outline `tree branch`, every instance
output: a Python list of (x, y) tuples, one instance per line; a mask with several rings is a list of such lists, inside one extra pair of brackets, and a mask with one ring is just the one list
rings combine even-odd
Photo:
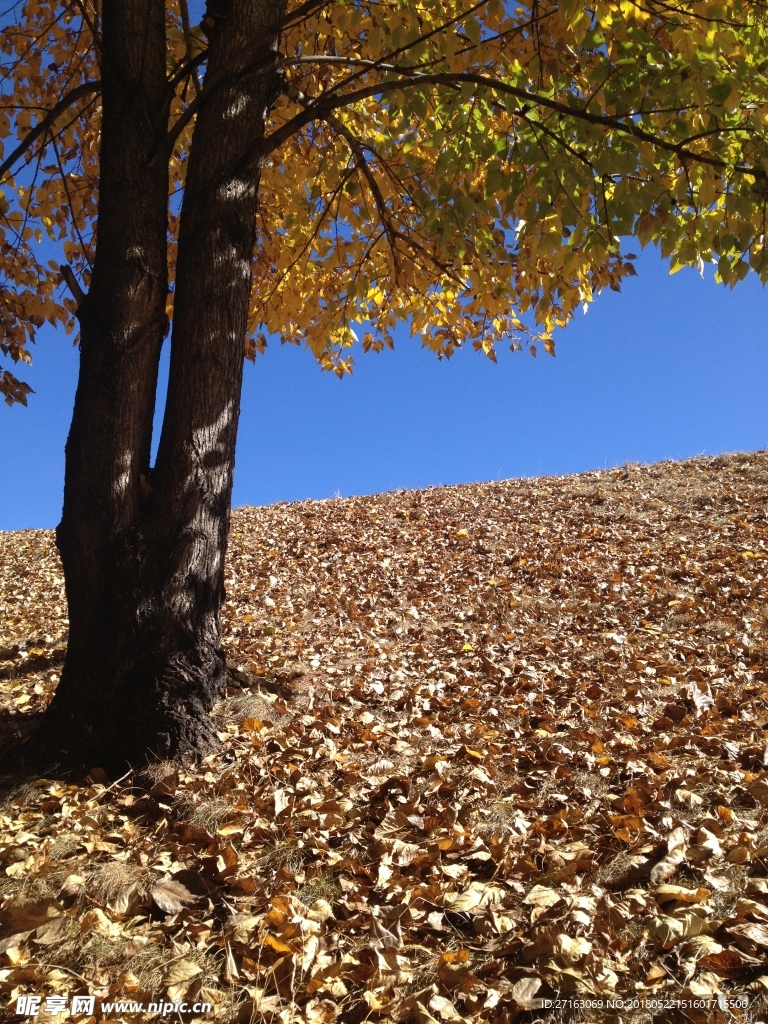
[(269, 32), (279, 31), (290, 25), (294, 22), (310, 15), (321, 8), (329, 5), (332, 0), (307, 0), (293, 10), (287, 13), (278, 21), (267, 27), (264, 31)]
[[(470, 7), (444, 22), (425, 32), (373, 62), (374, 67), (392, 59), (409, 50), (420, 43), (426, 42), (431, 38), (442, 33), (487, 4), (489, 0), (477, 0)], [(344, 81), (332, 86), (327, 92), (332, 93), (341, 87), (348, 85), (365, 73), (361, 70)]]
[(65, 193), (69, 207), (72, 223), (75, 229), (85, 259), (92, 270), (92, 261), (88, 253), (74, 210), (68, 182), (66, 176), (59, 152), (55, 137), (51, 137), (51, 142), (59, 170), (60, 177)]
[(391, 219), (386, 207), (386, 203), (378, 183), (366, 159), (363, 145), (347, 127), (333, 114), (329, 114), (324, 118), (347, 143), (353, 155), (358, 169), (364, 176), (372, 193), (382, 226), (387, 236), (392, 257), (395, 280), (399, 279), (400, 269), (396, 246), (396, 241), (398, 233), (391, 223)]
[(0, 165), (0, 183), (6, 175), (16, 162), (35, 142), (39, 137), (47, 132), (59, 116), (75, 102), (83, 96), (98, 93), (101, 89), (101, 82), (97, 80), (84, 83), (74, 88), (59, 101), (54, 107), (50, 109), (37, 125), (31, 129), (22, 141)]
[(63, 280), (67, 285), (78, 306), (83, 302), (85, 295), (70, 266), (62, 263), (59, 268)]
[(300, 56), (282, 58), (281, 64), (291, 66), (305, 64), (320, 65), (327, 64), (354, 67), (361, 67), (392, 72), (417, 74), (424, 69), (428, 69), (435, 61), (422, 65), (400, 65), (388, 63), (383, 63), (379, 60), (352, 57), (317, 54), (319, 55), (309, 54)]
[(304, 126), (316, 118), (325, 119), (327, 114), (355, 102), (374, 96), (380, 97), (397, 90), (428, 85), (451, 85), (472, 84), (485, 89), (514, 96), (524, 104), (550, 109), (566, 117), (580, 120), (632, 136), (685, 159), (765, 180), (768, 175), (761, 167), (742, 164), (732, 165), (720, 158), (692, 151), (683, 144), (670, 142), (622, 118), (633, 115), (610, 115), (594, 114), (583, 108), (574, 108), (565, 103), (480, 74), (463, 72), (455, 73), (410, 74), (394, 80), (364, 86), (350, 93), (340, 94), (336, 91), (344, 82), (322, 94), (301, 112), (264, 139), (260, 156), (267, 156)]
[(79, 10), (81, 15), (89, 30), (93, 39), (94, 47), (97, 54), (97, 60), (100, 65), (102, 53), (101, 40), (96, 27), (95, 23), (88, 13), (82, 0), (75, 0), (75, 4)]
[[(180, 11), (185, 43), (186, 59), (185, 64), (190, 65), (193, 59), (192, 48), (192, 38), (190, 21), (188, 4), (187, 0), (180, 0)], [(192, 72), (193, 88), (197, 97), (200, 94), (201, 86), (193, 67)]]
[(207, 60), (208, 52), (206, 48), (194, 56), (187, 60), (177, 67), (174, 73), (168, 81), (169, 89), (172, 91), (175, 87), (183, 78), (192, 73), (203, 63)]

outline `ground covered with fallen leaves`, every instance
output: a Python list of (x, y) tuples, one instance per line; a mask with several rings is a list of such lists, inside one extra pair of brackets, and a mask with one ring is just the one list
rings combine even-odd
[[(237, 510), (232, 516), (225, 641), (239, 685), (216, 710), (222, 749), (194, 771), (169, 764), (114, 781), (95, 771), (79, 785), (51, 778), (7, 786), (0, 810), (0, 996), (91, 992), (101, 999), (206, 999), (214, 1008), (200, 1020), (281, 1022), (768, 1021), (768, 595), (768, 452), (553, 477)], [(57, 683), (67, 635), (63, 583), (51, 532), (0, 534), (0, 711), (6, 732), (43, 709)]]

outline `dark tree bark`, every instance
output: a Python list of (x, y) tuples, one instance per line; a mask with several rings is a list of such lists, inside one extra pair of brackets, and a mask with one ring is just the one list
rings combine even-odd
[(39, 734), (50, 756), (113, 770), (149, 759), (200, 756), (216, 743), (208, 714), (222, 692), (226, 669), (221, 643), (220, 614), (253, 253), (256, 245), (256, 207), (265, 119), (280, 90), (276, 32), (267, 30), (284, 14), (285, 0), (219, 0), (208, 9), (209, 54), (202, 99), (196, 119), (181, 214), (174, 302), (169, 389), (156, 466), (149, 467), (159, 354), (166, 331), (168, 175), (164, 142), (168, 127), (164, 3), (158, 0), (105, 4), (103, 31), (103, 114), (97, 248), (90, 290), (80, 306), (81, 364), (72, 425), (66, 449), (64, 510), (56, 536), (64, 567), (70, 626), (69, 644), (62, 677)]

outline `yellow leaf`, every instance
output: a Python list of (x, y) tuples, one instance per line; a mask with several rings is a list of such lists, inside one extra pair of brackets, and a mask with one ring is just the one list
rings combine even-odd
[(264, 728), (264, 723), (256, 717), (249, 717), (244, 719), (241, 726), (241, 730), (247, 732), (258, 732)]
[(730, 113), (734, 112), (739, 108), (741, 97), (739, 90), (734, 87), (724, 101), (723, 106), (726, 111)]
[(277, 952), (284, 954), (292, 954), (296, 951), (287, 943), (270, 933), (269, 933), (262, 940), (264, 945), (268, 946)]
[(434, 754), (425, 758), (421, 767), (425, 770), (432, 768), (440, 762), (448, 760), (444, 755)]
[(440, 959), (440, 963), (467, 963), (470, 959), (470, 950), (463, 948), (458, 950), (448, 951), (441, 954)]
[(695, 889), (687, 888), (679, 885), (669, 884), (662, 884), (657, 887), (654, 893), (657, 902), (661, 904), (672, 901), (678, 901), (686, 903), (702, 903), (706, 901), (711, 894), (709, 889), (702, 887)]

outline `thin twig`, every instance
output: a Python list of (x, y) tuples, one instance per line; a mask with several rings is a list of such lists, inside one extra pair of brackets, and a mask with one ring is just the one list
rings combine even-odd
[(75, 4), (79, 10), (83, 19), (91, 33), (97, 57), (97, 61), (101, 71), (102, 46), (100, 37), (95, 23), (87, 11), (83, 0), (75, 0)]
[(47, 113), (35, 127), (31, 129), (22, 141), (0, 165), (0, 184), (4, 179), (7, 173), (21, 156), (30, 148), (39, 137), (47, 132), (59, 116), (75, 102), (83, 96), (100, 92), (101, 88), (101, 82), (96, 80), (83, 83), (73, 89), (63, 97), (54, 107), (49, 109)]
[(59, 170), (61, 179), (69, 207), (72, 220), (84, 257), (90, 268), (92, 268), (92, 262), (90, 258), (81, 233), (80, 228), (76, 220), (69, 187), (56, 142), (56, 138), (52, 136), (51, 141)]
[(387, 236), (392, 257), (395, 280), (399, 277), (400, 269), (396, 245), (397, 233), (392, 224), (386, 207), (386, 203), (378, 183), (369, 165), (365, 155), (364, 147), (354, 135), (335, 115), (329, 114), (325, 119), (345, 140), (349, 146), (355, 159), (357, 168), (364, 176), (372, 193), (382, 226)]
[[(190, 21), (188, 4), (187, 0), (179, 0), (182, 25), (184, 35), (187, 64), (191, 64), (193, 59), (192, 48), (192, 37)], [(194, 67), (191, 72), (191, 77), (193, 82), (193, 86), (196, 96), (200, 95), (201, 86)]]

